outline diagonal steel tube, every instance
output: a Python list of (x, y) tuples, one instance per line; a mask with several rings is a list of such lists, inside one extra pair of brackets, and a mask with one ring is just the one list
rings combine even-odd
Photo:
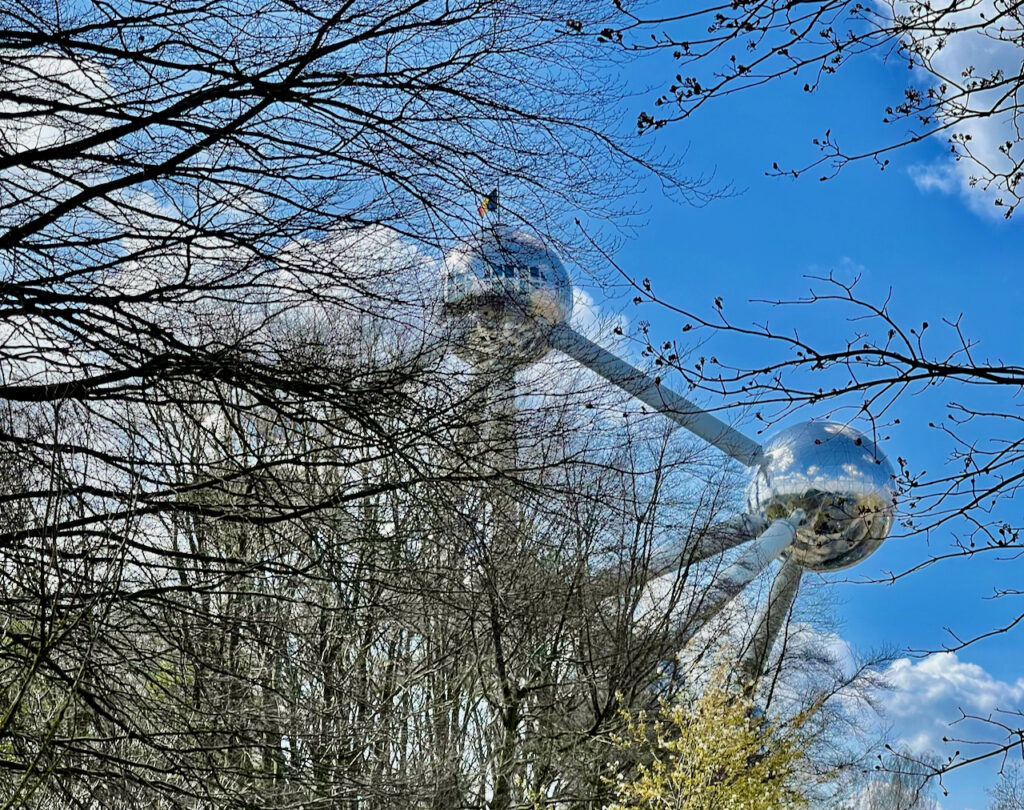
[(784, 561), (774, 579), (766, 602), (760, 609), (753, 633), (742, 654), (738, 665), (741, 681), (747, 688), (753, 688), (763, 671), (769, 654), (795, 599), (804, 570), (790, 558)]
[(718, 613), (734, 598), (762, 571), (792, 543), (796, 535), (796, 528), (804, 516), (800, 509), (788, 518), (776, 520), (744, 549), (742, 553), (726, 568), (716, 576), (711, 586), (683, 619), (679, 640), (684, 643), (694, 636), (706, 622)]
[(708, 527), (692, 536), (678, 537), (667, 542), (652, 553), (647, 563), (646, 570), (648, 579), (654, 579), (722, 554), (736, 546), (749, 542), (751, 537), (755, 537), (767, 527), (767, 523), (748, 515), (739, 515), (728, 520)]
[(764, 452), (759, 444), (640, 370), (579, 334), (563, 323), (552, 328), (549, 344), (598, 374), (610, 382), (748, 467), (757, 466)]
[(739, 515), (726, 521), (708, 526), (690, 535), (676, 536), (653, 550), (647, 558), (627, 559), (620, 564), (597, 570), (594, 579), (594, 587), (610, 596), (621, 588), (623, 579), (639, 575), (646, 583), (670, 574), (685, 572), (692, 566), (730, 550), (739, 545), (747, 543), (768, 527), (766, 522), (748, 515)]

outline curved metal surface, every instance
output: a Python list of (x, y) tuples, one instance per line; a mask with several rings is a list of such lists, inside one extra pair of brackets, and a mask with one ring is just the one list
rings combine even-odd
[(553, 325), (564, 322), (572, 312), (572, 288), (568, 273), (558, 256), (533, 235), (497, 224), (479, 233), (451, 251), (444, 259), (443, 272), (445, 310), (455, 329), (454, 352), (464, 360), (477, 366), (498, 360), (509, 365), (526, 365), (543, 357), (550, 349), (548, 335)]
[(859, 562), (875, 551), (887, 537), (893, 521), (893, 468), (879, 448), (867, 437), (845, 424), (821, 421), (798, 425), (779, 432), (764, 445), (764, 460), (751, 479), (747, 491), (747, 507), (750, 514), (769, 520), (787, 516), (797, 509), (803, 509), (807, 517), (798, 528), (795, 541), (788, 553), (803, 569), (821, 572), (839, 570)]

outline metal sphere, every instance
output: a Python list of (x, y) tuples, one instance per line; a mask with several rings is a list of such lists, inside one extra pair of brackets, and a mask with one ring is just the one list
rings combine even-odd
[(784, 553), (805, 569), (819, 572), (841, 570), (871, 555), (887, 537), (893, 521), (893, 467), (872, 440), (848, 426), (832, 422), (812, 422), (782, 430), (764, 445), (764, 461), (753, 475), (747, 490), (748, 512), (769, 521), (787, 517), (797, 509), (804, 510), (805, 518), (797, 530), (794, 542)]
[(495, 224), (450, 252), (444, 260), (444, 290), (445, 312), (455, 331), (455, 353), (464, 360), (475, 365), (484, 365), (498, 361), (512, 365), (526, 365), (543, 357), (550, 349), (548, 338), (552, 326), (565, 322), (571, 313), (572, 289), (568, 274), (561, 260), (535, 236)]

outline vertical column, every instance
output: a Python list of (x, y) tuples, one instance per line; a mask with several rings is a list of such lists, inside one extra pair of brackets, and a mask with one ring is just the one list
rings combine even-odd
[(752, 690), (763, 673), (768, 657), (785, 620), (794, 602), (804, 570), (790, 558), (784, 561), (773, 581), (767, 600), (758, 613), (753, 633), (741, 655), (737, 669), (739, 673), (741, 683), (746, 689)]

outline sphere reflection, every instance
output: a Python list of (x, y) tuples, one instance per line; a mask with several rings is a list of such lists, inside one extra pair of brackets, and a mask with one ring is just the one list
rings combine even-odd
[(450, 252), (444, 262), (445, 310), (455, 330), (455, 353), (468, 363), (483, 364), (499, 360), (516, 365), (528, 364), (542, 358), (549, 350), (548, 337), (551, 327), (568, 319), (572, 304), (572, 288), (566, 269), (558, 257), (534, 236), (496, 224)]
[(769, 521), (789, 516), (795, 509), (803, 509), (806, 517), (797, 530), (795, 540), (786, 553), (805, 569), (815, 571), (832, 571), (849, 567), (873, 553), (887, 537), (893, 521), (893, 467), (872, 440), (846, 425), (830, 422), (813, 422), (785, 429), (774, 436), (764, 446), (765, 459), (752, 478), (747, 490), (747, 511)]

